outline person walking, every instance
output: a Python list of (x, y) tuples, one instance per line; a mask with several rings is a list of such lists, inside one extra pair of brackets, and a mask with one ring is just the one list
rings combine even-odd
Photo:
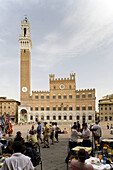
[(54, 145), (54, 142), (55, 130), (54, 122), (52, 122), (51, 132), (50, 137), (50, 138), (52, 141), (52, 145)]
[(80, 124), (78, 120), (77, 122), (78, 132), (80, 132)]
[(57, 122), (55, 122), (55, 136), (57, 144), (59, 141), (58, 136), (58, 132), (59, 128), (57, 124)]
[(50, 132), (50, 127), (47, 122), (44, 122), (45, 129), (44, 136), (44, 147), (42, 148), (49, 148), (51, 146), (49, 146)]
[(42, 141), (41, 134), (42, 128), (40, 120), (38, 123), (37, 132), (37, 139), (39, 144), (39, 138), (42, 144), (43, 142)]

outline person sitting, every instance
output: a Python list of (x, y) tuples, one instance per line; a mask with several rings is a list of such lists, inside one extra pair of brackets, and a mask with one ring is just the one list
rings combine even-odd
[(6, 134), (3, 134), (3, 136), (1, 140), (2, 146), (1, 145), (2, 151), (2, 155), (4, 153), (6, 146), (7, 148), (7, 143), (8, 143), (6, 138)]
[(5, 154), (4, 152), (3, 156), (9, 156), (10, 157), (13, 153), (13, 151), (12, 146), (14, 142), (12, 141), (8, 141), (8, 144), (5, 150)]
[(86, 151), (84, 149), (80, 149), (78, 152), (78, 161), (72, 160), (69, 166), (69, 170), (94, 170), (93, 166), (91, 164), (87, 164), (85, 163), (86, 157)]
[(66, 129), (67, 128), (64, 128), (63, 133), (66, 134), (68, 133)]
[(14, 170), (18, 169), (25, 170), (34, 170), (33, 164), (32, 163), (29, 157), (24, 155), (23, 153), (22, 155), (23, 149), (23, 145), (19, 142), (17, 141), (16, 140), (12, 146), (14, 154), (10, 157), (4, 160), (4, 162), (1, 168), (1, 170)]
[(22, 132), (18, 131), (16, 136), (14, 140), (14, 141), (18, 141), (22, 143), (24, 143), (24, 139), (21, 137), (21, 133)]

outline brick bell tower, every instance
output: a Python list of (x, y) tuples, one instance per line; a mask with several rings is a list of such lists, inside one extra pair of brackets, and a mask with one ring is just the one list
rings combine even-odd
[(21, 56), (20, 63), (20, 98), (21, 104), (25, 104), (26, 100), (28, 100), (30, 96), (30, 80), (31, 72), (30, 74), (31, 70), (31, 55), (32, 43), (30, 35), (30, 25), (28, 20), (26, 16), (25, 18), (22, 22), (21, 20), (21, 35), (19, 35), (20, 52)]

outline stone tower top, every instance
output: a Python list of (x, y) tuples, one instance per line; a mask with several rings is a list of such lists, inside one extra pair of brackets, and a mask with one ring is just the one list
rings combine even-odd
[(30, 25), (28, 20), (26, 16), (25, 18), (22, 22), (21, 20), (21, 35), (19, 35), (19, 39), (20, 47), (21, 49), (26, 50), (27, 49), (31, 51), (32, 47), (32, 43), (30, 35)]
[(67, 80), (65, 81), (74, 80), (75, 82), (75, 73), (70, 73), (70, 78), (60, 78), (62, 79), (58, 78), (59, 79), (55, 78), (55, 74), (49, 74), (49, 80), (52, 81), (62, 81)]

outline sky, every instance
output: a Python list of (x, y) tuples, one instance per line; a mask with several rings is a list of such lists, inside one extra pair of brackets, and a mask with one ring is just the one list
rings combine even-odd
[(96, 110), (98, 110), (98, 100), (108, 94), (113, 94), (113, 46), (113, 0), (9, 0), (0, 0), (0, 96), (5, 96), (10, 99), (15, 99), (20, 101), (20, 57), (19, 34), (21, 34), (21, 20), (23, 20), (26, 14), (30, 23), (32, 44), (31, 61), (31, 89), (39, 91), (41, 90), (48, 91), (49, 89), (49, 74), (55, 74), (55, 78), (65, 78), (69, 77), (70, 73), (76, 73), (76, 89), (86, 89), (95, 88), (96, 92)]

